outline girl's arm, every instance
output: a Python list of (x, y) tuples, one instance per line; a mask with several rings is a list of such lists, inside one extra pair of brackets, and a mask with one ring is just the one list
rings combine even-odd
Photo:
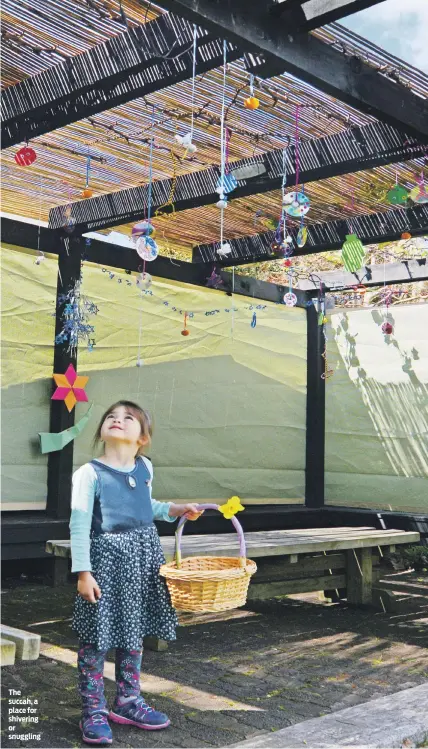
[(90, 556), (90, 534), (94, 502), (97, 483), (97, 479), (95, 471), (90, 464), (86, 464), (73, 473), (72, 486), (71, 515), (69, 526), (70, 530), (72, 561), (72, 572), (76, 572), (91, 571)]

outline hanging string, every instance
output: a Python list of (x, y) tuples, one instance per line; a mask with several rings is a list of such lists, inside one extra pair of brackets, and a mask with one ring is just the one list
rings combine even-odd
[(89, 186), (90, 175), (91, 161), (91, 157), (89, 156), (87, 157), (86, 170), (86, 188), (90, 187)]
[(299, 111), (300, 105), (298, 104), (296, 105), (295, 126), (295, 160), (296, 182), (296, 189), (299, 183), (300, 170), (299, 149)]
[(249, 82), (250, 90), (250, 96), (253, 97), (254, 93), (254, 75), (252, 74), (250, 74), (250, 84)]
[(197, 39), (197, 27), (194, 23), (193, 30), (193, 58), (192, 81), (191, 107), (192, 105), (191, 118), (190, 141), (193, 142), (194, 122), (194, 112), (195, 92), (196, 70)]
[[(225, 174), (225, 110), (226, 88), (227, 58), (227, 43), (224, 39), (223, 46), (223, 85), (222, 98), (221, 121), (221, 166), (220, 185), (221, 187), (220, 200), (224, 200)], [(221, 208), (220, 225), (220, 248), (223, 244), (224, 232), (224, 207)]]
[(150, 222), (151, 214), (152, 191), (153, 173), (153, 159), (154, 137), (155, 108), (153, 104), (152, 107), (151, 130), (150, 146), (149, 159), (149, 179), (148, 198), (147, 221)]

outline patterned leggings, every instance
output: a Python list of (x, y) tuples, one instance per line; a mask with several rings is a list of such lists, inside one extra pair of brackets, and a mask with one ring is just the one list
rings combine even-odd
[[(93, 645), (81, 643), (78, 652), (77, 666), (78, 670), (78, 690), (82, 700), (83, 713), (85, 717), (98, 713), (108, 714), (107, 704), (104, 693), (103, 675), (105, 658), (108, 651), (98, 651)], [(140, 675), (142, 655), (142, 650), (126, 650), (117, 648), (115, 659), (115, 673), (117, 693), (116, 699), (120, 701), (132, 697), (140, 696)]]

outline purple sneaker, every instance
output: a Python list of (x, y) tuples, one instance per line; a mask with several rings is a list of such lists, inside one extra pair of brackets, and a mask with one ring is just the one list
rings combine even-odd
[(109, 715), (111, 721), (122, 724), (133, 725), (146, 730), (157, 730), (165, 728), (170, 725), (170, 721), (167, 715), (147, 705), (143, 697), (139, 696), (132, 700), (120, 705), (116, 702), (112, 710)]
[(82, 738), (85, 743), (102, 745), (105, 744), (111, 744), (113, 740), (112, 732), (108, 722), (108, 716), (103, 713), (96, 713), (80, 720), (79, 726), (82, 732)]

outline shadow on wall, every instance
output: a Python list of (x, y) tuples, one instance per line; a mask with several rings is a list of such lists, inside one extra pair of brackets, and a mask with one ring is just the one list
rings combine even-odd
[[(394, 334), (384, 336), (380, 329), (386, 318), (377, 310), (371, 310), (371, 318), (379, 329), (376, 331), (384, 345), (395, 348), (402, 362), (387, 373), (383, 381), (369, 375), (360, 360), (358, 352), (358, 333), (354, 334), (350, 333), (350, 322), (348, 313), (342, 314), (335, 332), (336, 340), (344, 339), (345, 345), (340, 345), (340, 352), (350, 377), (360, 392), (377, 435), (381, 442), (388, 460), (395, 474), (408, 477), (428, 478), (428, 386), (421, 381), (414, 369), (413, 363), (421, 358), (418, 351), (414, 346), (408, 351), (402, 348)], [(396, 321), (390, 311), (386, 319), (395, 328)], [(382, 366), (382, 350), (377, 349), (374, 353)]]

